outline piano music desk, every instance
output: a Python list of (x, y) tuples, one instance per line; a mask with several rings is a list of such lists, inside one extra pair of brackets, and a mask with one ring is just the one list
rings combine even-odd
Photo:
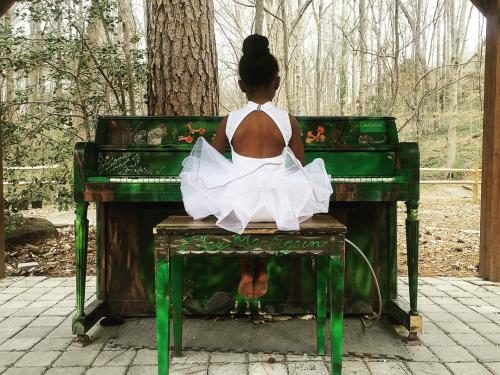
[(329, 303), (332, 374), (341, 374), (342, 363), (343, 315), (344, 281), (344, 238), (347, 228), (329, 215), (316, 215), (301, 224), (300, 230), (291, 232), (278, 230), (274, 223), (250, 223), (241, 235), (232, 233), (216, 226), (213, 217), (196, 221), (187, 216), (170, 216), (154, 228), (155, 244), (157, 344), (158, 354), (158, 375), (167, 375), (169, 364), (170, 332), (170, 316), (172, 311), (173, 321), (174, 355), (180, 356), (182, 351), (182, 342), (183, 256), (272, 256), (311, 255), (316, 256), (316, 320), (317, 350), (320, 355), (325, 355), (325, 330), (327, 303)]

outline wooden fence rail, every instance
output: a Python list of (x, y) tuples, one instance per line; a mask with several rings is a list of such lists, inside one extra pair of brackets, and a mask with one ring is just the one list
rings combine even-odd
[(469, 173), (473, 179), (469, 180), (451, 179), (452, 178), (441, 180), (423, 180), (421, 176), (420, 184), (451, 184), (472, 185), (472, 200), (473, 204), (479, 204), (479, 187), (481, 183), (480, 178), (481, 173), (482, 169), (448, 168), (420, 168), (420, 172), (439, 172), (444, 172), (449, 173), (458, 172)]

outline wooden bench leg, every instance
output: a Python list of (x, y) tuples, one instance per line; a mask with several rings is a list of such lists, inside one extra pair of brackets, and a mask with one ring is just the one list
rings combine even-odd
[(316, 275), (316, 290), (317, 294), (316, 299), (316, 325), (317, 347), (317, 351), (319, 355), (325, 355), (325, 331), (326, 317), (327, 295), (328, 266), (328, 257), (323, 255), (317, 256)]
[(329, 282), (330, 320), (331, 367), (331, 374), (336, 375), (340, 375), (342, 371), (343, 331), (343, 309), (344, 287), (344, 280), (342, 262), (341, 256), (335, 255), (331, 255), (329, 261)]
[(183, 257), (174, 255), (172, 258), (172, 300), (173, 324), (174, 356), (182, 356), (182, 311), (183, 289)]
[(162, 258), (159, 258), (157, 262), (156, 275), (155, 273), (156, 293), (156, 317), (157, 337), (158, 375), (168, 375), (169, 371), (170, 330), (170, 266), (169, 261)]

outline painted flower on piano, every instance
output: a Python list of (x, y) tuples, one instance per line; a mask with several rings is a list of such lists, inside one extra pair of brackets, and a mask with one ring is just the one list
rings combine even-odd
[(193, 142), (194, 138), (190, 135), (186, 136), (181, 136), (177, 139), (180, 141), (184, 141), (189, 144), (191, 144)]
[(324, 135), (325, 131), (325, 127), (319, 126), (317, 128), (316, 134), (312, 134), (314, 133), (312, 131), (308, 131), (307, 136), (305, 141), (307, 144), (324, 142), (326, 140), (326, 136)]
[(205, 128), (193, 128), (192, 123), (188, 123), (186, 126), (189, 130), (189, 134), (185, 136), (179, 136), (178, 139), (180, 141), (184, 141), (189, 144), (193, 143), (194, 139), (196, 138), (192, 137), (197, 134), (201, 136), (205, 134), (206, 130)]

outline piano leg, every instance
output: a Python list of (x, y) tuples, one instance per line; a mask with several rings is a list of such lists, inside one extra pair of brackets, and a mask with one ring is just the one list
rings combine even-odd
[(329, 255), (329, 284), (328, 297), (330, 305), (330, 329), (331, 361), (331, 375), (340, 375), (342, 371), (343, 334), (343, 318), (344, 282), (343, 261), (341, 256), (337, 255)]
[(399, 297), (392, 299), (387, 303), (386, 308), (388, 313), (408, 330), (408, 340), (413, 341), (417, 340), (417, 333), (422, 332), (422, 317), (418, 312), (417, 306), (418, 288), (418, 261), (419, 239), (419, 231), (418, 208), (419, 202), (406, 202), (407, 209), (406, 228), (407, 262), (408, 266), (408, 277), (410, 304), (406, 300)]
[[(409, 289), (410, 305), (409, 316), (419, 316), (417, 308), (418, 286), (418, 269), (419, 247), (419, 227), (418, 210), (419, 202), (406, 202), (407, 211), (406, 226), (407, 259), (408, 269), (408, 277)], [(414, 332), (410, 329), (409, 339), (416, 339), (416, 331)]]
[(73, 333), (80, 335), (85, 334), (85, 314), (84, 310), (85, 306), (85, 294), (86, 276), (87, 258), (88, 236), (88, 221), (87, 216), (88, 202), (84, 202), (82, 203), (76, 203), (75, 234), (76, 266), (76, 314), (73, 320)]
[(410, 315), (418, 315), (417, 308), (418, 280), (418, 261), (419, 239), (418, 202), (406, 202), (407, 209), (406, 230), (407, 252), (408, 274), (410, 301)]

